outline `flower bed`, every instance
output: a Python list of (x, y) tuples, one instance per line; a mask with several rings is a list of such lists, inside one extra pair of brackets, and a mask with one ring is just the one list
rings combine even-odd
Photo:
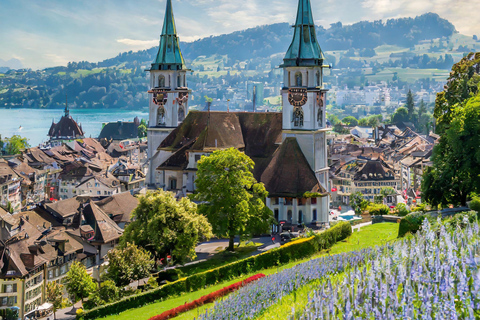
[(200, 306), (204, 304), (210, 303), (221, 297), (226, 295), (231, 292), (235, 291), (249, 283), (257, 280), (266, 276), (263, 274), (258, 274), (241, 281), (237, 282), (231, 285), (211, 293), (189, 303), (186, 303), (176, 308), (171, 309), (149, 319), (150, 320), (165, 320), (176, 316), (181, 313), (191, 310)]

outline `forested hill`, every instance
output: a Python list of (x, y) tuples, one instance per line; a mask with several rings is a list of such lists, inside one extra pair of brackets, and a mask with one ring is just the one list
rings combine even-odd
[[(384, 44), (411, 47), (421, 41), (451, 36), (456, 31), (454, 25), (434, 13), (429, 13), (413, 18), (390, 19), (386, 21), (379, 20), (374, 22), (364, 21), (349, 25), (344, 25), (340, 22), (332, 24), (330, 28), (317, 27), (317, 37), (321, 46), (324, 51), (356, 49), (371, 49)], [(199, 56), (226, 55), (232, 62), (248, 60), (254, 58), (266, 58), (274, 54), (286, 52), (292, 38), (293, 28), (287, 23), (270, 24), (232, 33), (216, 36), (212, 36), (188, 43), (181, 42), (182, 51), (186, 60), (193, 60)], [(145, 51), (122, 53), (116, 57), (99, 63), (99, 67), (107, 67), (117, 65), (124, 62), (143, 61), (153, 61), (157, 48), (155, 47)]]
[[(147, 84), (147, 75), (144, 71), (154, 59), (158, 47), (136, 52), (126, 52), (101, 62), (72, 62), (65, 66), (49, 68), (42, 70), (23, 70), (0, 72), (0, 108), (63, 108), (66, 94), (72, 108), (141, 108), (148, 105)], [(369, 22), (365, 21), (345, 26), (339, 22), (331, 25), (328, 29), (317, 27), (317, 37), (322, 48), (327, 54), (328, 63), (333, 64), (337, 69), (360, 68), (366, 63), (373, 68), (373, 73), (381, 72), (385, 67), (434, 68), (450, 69), (453, 62), (451, 54), (462, 55), (468, 48), (456, 41), (450, 41), (456, 29), (451, 23), (435, 14), (429, 13), (418, 17)], [(235, 88), (235, 93), (244, 90), (246, 81), (251, 80), (264, 82), (273, 87), (280, 85), (281, 78), (269, 71), (279, 65), (291, 41), (293, 28), (287, 22), (262, 26), (219, 36), (212, 36), (189, 43), (181, 43), (182, 49), (188, 67), (197, 72), (189, 76), (189, 86), (200, 98), (208, 95), (221, 99), (225, 99), (226, 88)], [(351, 80), (341, 74), (336, 81), (339, 86)], [(428, 48), (415, 51), (422, 40), (428, 40)], [(395, 47), (396, 53), (390, 52), (391, 48), (383, 47)], [(434, 51), (431, 58), (426, 54)], [(194, 104), (202, 102), (195, 99)]]

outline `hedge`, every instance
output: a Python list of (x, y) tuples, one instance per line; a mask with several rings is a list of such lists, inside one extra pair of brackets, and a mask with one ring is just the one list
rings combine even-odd
[(281, 265), (300, 259), (308, 257), (321, 250), (327, 249), (337, 242), (346, 238), (351, 235), (352, 231), (350, 223), (346, 222), (340, 222), (331, 228), (321, 233), (311, 237), (302, 239), (251, 257), (224, 265), (220, 267), (186, 277), (140, 294), (123, 298), (115, 302), (94, 308), (85, 312), (84, 319), (94, 319), (120, 313), (126, 310), (140, 307), (144, 305), (176, 295), (201, 289), (207, 286), (212, 285), (250, 273), (264, 269)]
[(265, 277), (265, 275), (260, 273), (244, 280), (240, 281), (216, 291), (204, 296), (189, 303), (186, 303), (177, 307), (164, 312), (161, 314), (150, 318), (149, 320), (166, 320), (174, 317), (181, 313), (183, 313), (196, 308), (205, 304), (211, 303), (219, 298), (224, 296), (232, 292), (237, 290), (243, 286), (249, 283)]

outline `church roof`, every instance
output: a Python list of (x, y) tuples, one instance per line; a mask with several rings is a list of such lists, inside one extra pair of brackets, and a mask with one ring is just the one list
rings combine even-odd
[(284, 58), (284, 64), (280, 67), (305, 66), (322, 66), (323, 64), (324, 56), (317, 40), (314, 22), (311, 7), (310, 0), (299, 0), (296, 22), (294, 26), (294, 35), (289, 48)]
[(128, 122), (119, 121), (115, 122), (111, 122), (106, 124), (102, 129), (99, 135), (99, 140), (104, 138), (108, 140), (123, 140), (135, 138), (138, 138), (138, 125), (134, 122)]
[(68, 115), (66, 115), (61, 118), (59, 122), (57, 123), (52, 122), (52, 124), (49, 130), (48, 136), (54, 139), (58, 139), (66, 137), (74, 139), (83, 137), (84, 133), (82, 129), (72, 117)]
[(270, 197), (274, 196), (285, 197), (302, 197), (307, 192), (313, 192), (327, 195), (326, 190), (321, 186), (297, 142), (296, 138), (290, 137), (285, 140), (274, 154), (272, 159), (268, 166), (263, 173), (260, 181), (264, 183)]
[(185, 63), (180, 49), (179, 40), (176, 29), (171, 0), (167, 0), (164, 22), (162, 32), (160, 39), (159, 50), (155, 60), (152, 64), (151, 70), (177, 70), (184, 69)]
[(188, 163), (187, 152), (195, 151), (200, 152), (211, 152), (217, 149), (224, 149), (232, 147), (242, 149), (255, 163), (254, 174), (258, 181), (274, 152), (278, 147), (278, 142), (282, 132), (282, 114), (280, 113), (215, 112), (191, 111), (183, 122), (169, 135), (163, 141), (158, 148), (169, 151), (173, 151), (173, 155), (158, 167), (158, 169), (184, 169)]

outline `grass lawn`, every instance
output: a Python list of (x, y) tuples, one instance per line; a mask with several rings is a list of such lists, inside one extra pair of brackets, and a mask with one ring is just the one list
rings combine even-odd
[[(267, 269), (243, 276), (234, 280), (224, 282), (208, 288), (169, 299), (144, 306), (140, 308), (129, 310), (116, 315), (109, 316), (101, 319), (110, 320), (128, 320), (132, 319), (139, 320), (144, 320), (185, 303), (190, 302), (212, 292), (220, 289), (224, 287), (258, 273), (272, 274), (285, 269), (290, 268), (300, 263), (328, 254), (334, 254), (356, 250), (377, 245), (381, 245), (389, 241), (396, 239), (398, 232), (398, 224), (392, 223), (382, 223), (363, 227), (347, 239), (336, 244), (327, 252), (323, 251), (314, 256), (287, 264), (279, 267)], [(213, 307), (212, 303), (179, 315), (174, 318), (183, 320), (196, 318), (197, 314), (201, 314), (207, 309)], [(293, 295), (284, 297), (280, 303), (268, 309), (265, 315), (278, 315), (277, 311), (272, 311), (274, 307), (282, 306), (282, 313), (286, 314), (291, 311), (291, 305), (288, 310), (289, 297), (294, 300)], [(303, 294), (308, 294), (310, 285), (303, 288), (298, 292), (297, 299), (300, 303)]]

